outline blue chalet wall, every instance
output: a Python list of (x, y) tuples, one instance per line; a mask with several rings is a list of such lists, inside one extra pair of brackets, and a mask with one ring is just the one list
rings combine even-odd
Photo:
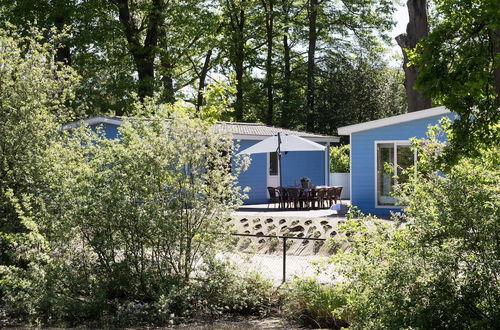
[[(283, 176), (282, 180), (284, 186), (292, 186), (300, 182), (300, 178), (304, 176), (309, 177), (314, 185), (321, 185), (325, 184), (325, 152), (319, 151), (305, 151), (303, 152), (293, 152), (283, 153), (282, 158), (282, 170)], [(239, 176), (239, 182), (242, 187), (249, 187), (248, 199), (244, 202), (248, 204), (267, 203), (267, 154), (263, 153), (259, 154), (254, 154), (250, 155), (251, 162), (249, 168)], [(239, 140), (234, 142), (240, 145), (240, 151), (245, 149), (261, 141), (253, 140)]]
[(89, 126), (95, 131), (99, 130), (97, 129), (102, 129), (107, 139), (114, 139), (118, 137), (118, 130), (119, 126), (117, 125), (106, 123), (102, 123), (98, 124)]
[[(263, 154), (256, 154), (250, 155), (250, 160), (251, 160), (249, 168), (239, 176), (239, 183), (241, 187), (249, 187), (251, 191), (247, 192), (248, 198), (245, 202), (250, 204), (255, 203), (263, 203), (267, 201), (267, 154), (261, 153)], [(239, 145), (239, 151), (243, 150), (261, 141), (256, 140), (242, 140), (234, 142)]]
[(452, 113), (445, 115), (439, 115), (425, 118), (362, 131), (351, 134), (351, 204), (357, 206), (363, 213), (382, 214), (388, 214), (392, 211), (401, 211), (402, 207), (386, 208), (376, 208), (375, 172), (375, 141), (409, 140), (411, 137), (424, 138), (429, 126), (438, 124), (439, 120), (445, 116), (453, 119)]
[[(319, 151), (310, 151), (306, 152), (290, 152), (283, 154), (282, 159), (283, 186), (292, 186), (304, 176), (309, 177), (312, 183), (318, 185), (325, 184), (325, 152)], [(248, 198), (244, 203), (249, 204), (265, 203), (268, 201), (267, 194), (267, 154), (263, 153), (250, 155), (251, 161), (249, 168), (239, 176), (239, 183), (241, 187), (249, 187)], [(90, 126), (95, 130), (99, 128), (103, 130), (107, 138), (112, 139), (117, 138), (119, 125), (107, 123), (100, 123)], [(235, 140), (235, 144), (239, 144), (239, 151), (246, 149), (256, 143), (261, 142), (258, 140)]]
[(282, 162), (283, 186), (293, 186), (300, 183), (300, 178), (304, 176), (310, 178), (313, 185), (323, 185), (326, 183), (325, 178), (325, 152), (319, 151), (303, 151), (299, 152), (289, 152), (282, 155)]

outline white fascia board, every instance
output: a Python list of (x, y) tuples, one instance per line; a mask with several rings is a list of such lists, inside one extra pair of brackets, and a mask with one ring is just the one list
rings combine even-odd
[(88, 125), (93, 125), (107, 123), (114, 125), (120, 126), (124, 123), (123, 122), (122, 120), (114, 119), (102, 116), (98, 116), (100, 117), (95, 117), (84, 120), (74, 122), (67, 124), (63, 126), (63, 129), (68, 129), (77, 127), (81, 126), (82, 122)]
[(346, 126), (338, 128), (338, 135), (349, 135), (353, 133), (386, 126), (417, 120), (426, 118), (438, 115), (443, 115), (451, 112), (443, 106), (417, 111), (404, 114), (381, 119), (358, 124)]
[[(240, 140), (257, 140), (259, 141), (271, 137), (270, 135), (249, 135), (237, 134), (233, 134), (233, 139)], [(297, 135), (311, 141), (316, 142), (333, 143), (337, 143), (340, 141), (340, 137), (315, 137), (303, 136)]]

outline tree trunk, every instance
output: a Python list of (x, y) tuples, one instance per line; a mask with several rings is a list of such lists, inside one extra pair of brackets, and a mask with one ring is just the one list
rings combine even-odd
[(234, 59), (235, 70), (236, 80), (236, 100), (234, 105), (235, 111), (235, 116), (237, 121), (243, 121), (244, 113), (244, 107), (243, 98), (244, 94), (243, 87), (244, 65), (245, 53), (245, 42), (244, 38), (246, 18), (245, 15), (244, 1), (242, 0), (242, 2), (237, 14), (233, 21), (234, 35), (235, 58)]
[(164, 5), (162, 0), (151, 0), (151, 9), (147, 16), (147, 21), (146, 36), (143, 44), (141, 43), (140, 30), (137, 26), (129, 6), (129, 0), (114, 0), (119, 10), (119, 19), (122, 24), (127, 41), (129, 51), (133, 57), (138, 75), (138, 95), (141, 100), (148, 96), (152, 96), (154, 91), (154, 62), (158, 40), (159, 29), (162, 22), (162, 13)]
[(200, 109), (203, 104), (204, 100), (204, 91), (206, 78), (208, 71), (210, 68), (210, 62), (213, 50), (211, 49), (207, 51), (207, 52), (203, 66), (201, 72), (200, 72), (198, 89), (196, 105), (196, 110), (198, 114), (200, 110)]
[(500, 53), (500, 28), (495, 29), (497, 30), (492, 31), (491, 35), (493, 63), (494, 72), (495, 88), (497, 95), (496, 102), (498, 107), (500, 107), (500, 61), (495, 61), (495, 58), (499, 58), (498, 57)]
[(307, 92), (306, 99), (307, 97), (306, 114), (306, 129), (309, 131), (314, 131), (315, 101), (315, 56), (317, 36), (318, 33), (317, 28), (317, 22), (318, 0), (309, 0), (308, 27), (309, 27), (308, 36), (308, 49), (307, 72)]
[[(165, 53), (160, 56), (160, 63), (162, 70), (162, 75), (161, 80), (163, 88), (162, 96), (162, 100), (166, 103), (175, 103), (175, 95), (173, 77), (172, 71), (173, 69), (173, 65), (168, 54)], [(164, 48), (163, 52), (168, 52)]]
[(408, 111), (413, 112), (432, 107), (432, 103), (430, 98), (423, 98), (420, 92), (414, 89), (418, 74), (417, 68), (414, 65), (408, 66), (409, 60), (405, 49), (413, 49), (421, 38), (427, 36), (429, 32), (429, 28), (427, 16), (427, 7), (426, 0), (408, 0), (407, 5), (409, 16), (409, 21), (405, 34), (398, 35), (396, 38), (397, 44), (401, 47), (403, 55), (403, 67), (405, 74), (405, 83), (404, 83), (407, 95), (408, 105)]
[(274, 113), (274, 100), (273, 98), (274, 94), (273, 87), (274, 81), (273, 62), (272, 64), (274, 31), (273, 32), (274, 24), (274, 15), (273, 0), (262, 0), (262, 4), (264, 8), (266, 16), (266, 42), (267, 46), (266, 67), (266, 75), (265, 82), (267, 93), (267, 108), (266, 125), (273, 125)]
[(284, 70), (283, 93), (283, 97), (281, 119), (281, 125), (286, 128), (288, 128), (290, 124), (290, 120), (291, 111), (290, 107), (291, 85), (291, 75), (290, 52), (290, 46), (288, 41), (288, 37), (289, 27), (285, 24), (284, 31), (283, 39), (284, 55)]
[[(57, 0), (54, 5), (59, 8), (53, 8), (54, 16), (54, 25), (57, 29), (58, 33), (59, 32), (63, 31), (64, 27), (65, 27), (66, 21), (69, 17), (67, 17), (68, 13), (68, 9), (65, 5), (65, 3), (60, 3)], [(70, 47), (66, 39), (57, 46), (55, 57), (55, 61), (66, 64), (66, 65), (71, 66), (72, 64)]]

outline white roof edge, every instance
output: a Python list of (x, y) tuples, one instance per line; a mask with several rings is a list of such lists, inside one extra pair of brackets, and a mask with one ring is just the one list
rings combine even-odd
[[(340, 141), (340, 137), (332, 136), (323, 136), (325, 137), (317, 136), (303, 136), (299, 134), (297, 136), (316, 142), (330, 142), (337, 143)], [(270, 137), (270, 135), (265, 135), (243, 134), (233, 134), (233, 138), (239, 140), (262, 140)]]
[(107, 116), (99, 116), (97, 117), (93, 117), (88, 119), (77, 121), (70, 123), (67, 124), (63, 126), (63, 129), (67, 129), (77, 127), (81, 125), (82, 123), (86, 123), (88, 125), (92, 125), (104, 123), (107, 123), (115, 125), (122, 125), (124, 121), (120, 120), (106, 117)]
[[(92, 125), (104, 123), (107, 123), (115, 125), (122, 125), (123, 121), (118, 119), (106, 117), (107, 116), (97, 116), (99, 117), (94, 117), (84, 120), (69, 123), (63, 126), (64, 129), (67, 129), (77, 127), (84, 123), (88, 125)], [(319, 142), (330, 142), (337, 143), (340, 141), (340, 137), (332, 136), (316, 136), (312, 137), (308, 136), (300, 136), (312, 141)], [(270, 136), (264, 135), (253, 135), (233, 134), (233, 138), (243, 140), (243, 139), (252, 140), (262, 140)]]
[(338, 129), (338, 135), (349, 135), (353, 133), (386, 126), (397, 124), (430, 117), (438, 115), (443, 115), (451, 112), (444, 106), (436, 107), (394, 116), (381, 119), (358, 124), (340, 127)]

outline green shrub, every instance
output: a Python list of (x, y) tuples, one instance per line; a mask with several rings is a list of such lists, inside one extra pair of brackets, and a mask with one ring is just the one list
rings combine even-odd
[[(40, 216), (43, 206), (43, 195), (47, 185), (45, 178), (46, 171), (55, 165), (48, 161), (47, 155), (52, 144), (57, 142), (59, 138), (58, 129), (63, 122), (73, 118), (71, 107), (75, 89), (78, 85), (78, 79), (74, 71), (68, 66), (61, 66), (53, 60), (56, 52), (56, 47), (42, 42), (43, 38), (21, 36), (8, 24), (1, 24), (8, 29), (0, 29), (0, 203), (0, 313), (5, 313), (6, 318), (11, 317), (18, 318), (32, 324), (42, 323), (42, 307), (50, 290), (53, 279), (48, 276), (48, 269), (52, 263), (53, 252), (47, 229), (48, 220)], [(25, 34), (38, 33), (33, 29)]]
[(350, 170), (350, 145), (345, 145), (341, 146), (335, 147), (330, 147), (330, 172), (335, 173), (348, 173)]
[(347, 307), (347, 299), (341, 288), (337, 286), (320, 284), (314, 279), (302, 279), (296, 278), (289, 284), (282, 289), (283, 300), (282, 315), (286, 318), (307, 326), (337, 329), (349, 326), (349, 321), (350, 313)]
[[(422, 164), (418, 169), (425, 169), (425, 173), (419, 173), (416, 178), (399, 189), (400, 198), (407, 206), (401, 219), (394, 218), (395, 226), (388, 226), (381, 221), (369, 218), (349, 219), (338, 231), (348, 242), (349, 247), (334, 257), (336, 267), (347, 280), (346, 285), (348, 304), (353, 312), (351, 328), (355, 329), (378, 328), (402, 328), (425, 329), (447, 328), (451, 329), (476, 328), (497, 328), (500, 317), (500, 281), (498, 227), (500, 216), (500, 153), (498, 147), (482, 151), (480, 158), (464, 158), (439, 175), (432, 171), (432, 161), (422, 148), (419, 153)], [(420, 145), (429, 150), (437, 150), (426, 143)]]
[(213, 318), (219, 317), (225, 314), (256, 315), (262, 316), (268, 314), (274, 302), (273, 297), (274, 288), (272, 282), (256, 272), (242, 273), (235, 265), (228, 262), (212, 259), (205, 264), (202, 269), (203, 274), (183, 287), (174, 288), (169, 294), (170, 310), (177, 315), (193, 317), (205, 317), (209, 316)]

